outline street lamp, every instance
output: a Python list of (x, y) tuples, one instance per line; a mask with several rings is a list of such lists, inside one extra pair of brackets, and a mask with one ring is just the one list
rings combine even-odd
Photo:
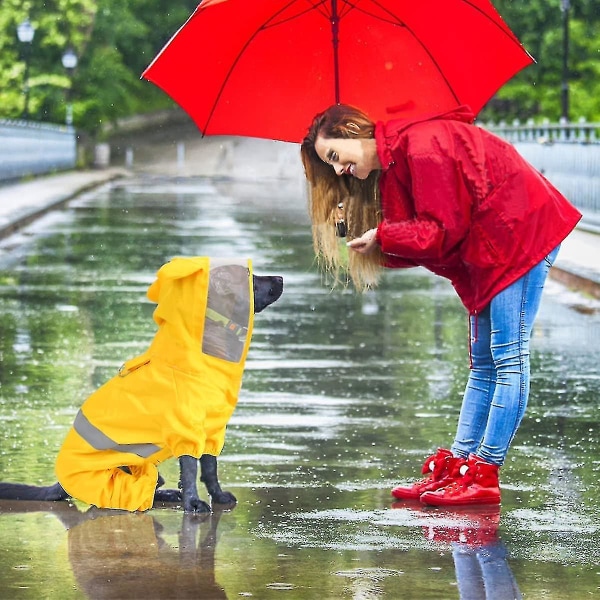
[(35, 34), (35, 29), (28, 19), (26, 19), (17, 26), (17, 36), (20, 42), (24, 45), (25, 69), (24, 88), (25, 98), (24, 109), (21, 117), (26, 120), (29, 118), (29, 68), (32, 42)]
[(569, 121), (569, 71), (568, 66), (569, 44), (569, 18), (570, 0), (561, 0), (561, 5), (563, 32), (563, 45), (562, 68), (561, 101), (561, 115), (563, 120), (567, 122)]
[(71, 101), (72, 81), (72, 74), (78, 63), (78, 58), (72, 47), (68, 47), (62, 56), (62, 64), (69, 76), (69, 87), (66, 94), (67, 105), (66, 108), (66, 125), (71, 126), (73, 122), (73, 109)]

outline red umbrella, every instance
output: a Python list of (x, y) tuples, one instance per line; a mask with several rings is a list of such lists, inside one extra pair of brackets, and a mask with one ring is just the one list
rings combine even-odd
[(160, 87), (190, 115), (204, 135), (237, 135), (301, 142), (314, 115), (335, 103), (352, 104), (366, 111), (374, 121), (441, 111), (467, 103), (476, 114), (489, 99), (513, 75), (534, 61), (487, 0), (205, 0), (145, 70), (142, 76)]

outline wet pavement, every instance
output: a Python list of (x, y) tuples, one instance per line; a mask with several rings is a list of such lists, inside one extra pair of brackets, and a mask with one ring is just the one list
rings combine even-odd
[[(155, 331), (145, 291), (159, 266), (174, 255), (251, 256), (256, 274), (283, 274), (286, 288), (281, 300), (257, 317), (240, 400), (230, 424), (219, 468), (223, 487), (237, 495), (238, 505), (198, 517), (164, 505), (141, 515), (99, 510), (77, 503), (0, 503), (0, 598), (95, 598), (424, 599), (579, 599), (600, 595), (599, 471), (600, 303), (549, 281), (533, 340), (531, 403), (502, 473), (502, 508), (446, 511), (391, 501), (390, 487), (417, 476), (424, 457), (437, 447), (450, 445), (468, 370), (466, 314), (448, 283), (421, 270), (388, 273), (380, 289), (365, 295), (329, 288), (315, 267), (301, 187), (282, 178), (161, 176), (148, 173), (124, 179), (83, 195), (0, 242), (0, 471), (4, 481), (51, 484), (56, 453), (79, 405), (89, 393), (115, 373), (122, 362), (144, 350)], [(169, 487), (177, 486), (177, 464), (170, 460), (161, 471)]]

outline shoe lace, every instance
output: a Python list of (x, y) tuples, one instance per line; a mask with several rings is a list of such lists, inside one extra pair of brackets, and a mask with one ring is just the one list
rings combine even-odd
[(466, 461), (463, 461), (455, 466), (458, 471), (456, 479), (443, 488), (445, 493), (453, 494), (464, 489), (472, 484), (474, 480), (474, 469), (468, 467)]

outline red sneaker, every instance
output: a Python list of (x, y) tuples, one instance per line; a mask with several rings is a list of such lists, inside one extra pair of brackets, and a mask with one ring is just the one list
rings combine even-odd
[(424, 492), (420, 497), (420, 501), (426, 504), (436, 506), (454, 506), (480, 504), (500, 504), (500, 493), (498, 477), (498, 466), (486, 462), (472, 454), (468, 460), (459, 469), (462, 476), (457, 478), (447, 486), (437, 490)]
[(436, 490), (450, 484), (459, 473), (458, 469), (461, 465), (466, 463), (465, 459), (454, 457), (450, 450), (439, 448), (437, 453), (427, 458), (422, 468), (422, 472), (426, 477), (408, 486), (397, 486), (391, 492), (394, 497), (400, 499), (419, 499), (423, 493), (432, 490)]

